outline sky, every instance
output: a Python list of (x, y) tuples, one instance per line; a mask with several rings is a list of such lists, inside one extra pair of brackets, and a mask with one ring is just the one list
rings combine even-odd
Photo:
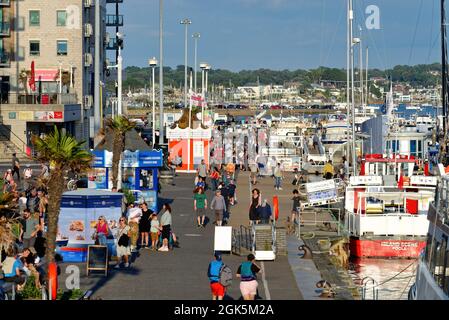
[[(233, 71), (248, 70), (263, 68), (278, 70), (312, 69), (321, 66), (342, 68), (346, 67), (346, 0), (164, 0), (163, 10), (164, 22), (164, 66), (174, 67), (184, 64), (184, 51), (185, 27), (179, 23), (184, 18), (192, 19), (192, 23), (188, 28), (189, 39), (188, 46), (189, 65), (194, 66), (194, 42), (191, 35), (198, 31), (201, 35), (198, 44), (198, 63), (207, 62), (215, 69), (225, 69)], [(439, 21), (440, 17), (439, 0), (354, 0), (355, 19), (354, 23), (355, 37), (359, 32), (359, 25), (362, 26), (362, 48), (369, 47), (369, 66), (386, 70), (398, 64), (426, 64), (440, 61)], [(120, 11), (124, 16), (125, 48), (123, 52), (125, 66), (147, 66), (148, 58), (154, 56), (159, 59), (159, 0), (125, 0)], [(369, 15), (364, 12), (370, 4), (379, 7), (380, 29), (367, 30), (365, 22)], [(115, 12), (114, 5), (108, 4), (109, 13)], [(109, 33), (114, 33), (114, 29), (110, 29)]]

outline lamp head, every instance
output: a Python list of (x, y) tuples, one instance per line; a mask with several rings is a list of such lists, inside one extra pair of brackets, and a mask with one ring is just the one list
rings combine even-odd
[(158, 62), (156, 58), (154, 57), (152, 58), (150, 58), (148, 62), (148, 63), (150, 67), (153, 67), (157, 66)]
[(190, 24), (193, 22), (189, 19), (187, 18), (183, 20), (182, 19), (180, 23), (183, 24)]
[(200, 68), (202, 69), (206, 69), (208, 65), (207, 63), (200, 63)]

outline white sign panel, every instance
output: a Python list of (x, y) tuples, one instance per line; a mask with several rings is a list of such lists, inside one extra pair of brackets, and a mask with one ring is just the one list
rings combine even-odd
[(380, 176), (351, 176), (350, 179), (350, 184), (353, 185), (382, 185), (382, 177)]
[(204, 157), (204, 145), (203, 141), (194, 141), (193, 146), (193, 156), (196, 157)]
[(311, 183), (307, 183), (306, 186), (307, 193), (326, 190), (333, 189), (335, 189), (335, 184), (334, 180), (325, 180), (323, 181), (315, 182)]
[(410, 184), (413, 185), (421, 185), (436, 186), (437, 184), (437, 177), (429, 176), (411, 176), (410, 179)]
[(232, 227), (228, 226), (216, 226), (215, 228), (214, 243), (214, 250), (217, 251), (231, 251), (232, 249)]

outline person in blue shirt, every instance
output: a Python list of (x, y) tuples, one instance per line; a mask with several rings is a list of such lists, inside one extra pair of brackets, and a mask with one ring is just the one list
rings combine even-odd
[(225, 288), (220, 282), (220, 272), (223, 265), (221, 254), (219, 252), (215, 252), (214, 256), (215, 258), (214, 260), (210, 262), (208, 269), (208, 275), (210, 283), (210, 286), (212, 294), (212, 300), (223, 300), (224, 294), (225, 296)]

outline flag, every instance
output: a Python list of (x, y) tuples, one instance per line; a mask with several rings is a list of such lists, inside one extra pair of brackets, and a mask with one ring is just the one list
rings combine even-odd
[(34, 61), (32, 61), (31, 66), (31, 73), (29, 81), (29, 85), (32, 91), (34, 91), (36, 90), (35, 79), (35, 65)]
[(202, 96), (202, 95), (194, 93), (193, 91), (190, 91), (190, 104), (193, 106), (199, 107), (203, 107), (205, 106), (204, 99)]

